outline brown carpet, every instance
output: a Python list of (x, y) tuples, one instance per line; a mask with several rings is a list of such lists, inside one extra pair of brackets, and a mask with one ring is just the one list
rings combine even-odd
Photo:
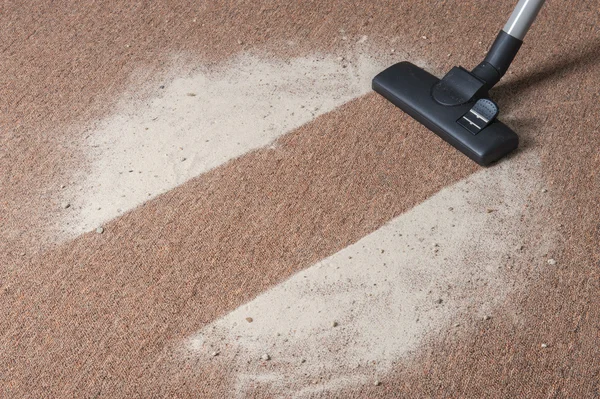
[[(225, 370), (206, 370), (179, 356), (176, 348), (183, 338), (298, 271), (350, 244), (450, 184), (479, 169), (373, 93), (356, 100), (282, 138), (277, 151), (259, 149), (191, 181), (106, 225), (105, 234), (88, 233), (67, 244), (54, 244), (46, 226), (55, 219), (57, 191), (86, 165), (79, 144), (94, 122), (114, 109), (118, 96), (131, 87), (131, 75), (142, 67), (154, 80), (166, 75), (165, 65), (174, 54), (210, 63), (247, 50), (263, 50), (282, 58), (318, 52), (339, 53), (349, 45), (340, 32), (354, 40), (364, 35), (383, 50), (400, 49), (416, 59), (426, 59), (438, 75), (453, 65), (475, 66), (510, 12), (513, 2), (416, 1), (408, 2), (294, 2), (285, 5), (272, 2), (154, 2), (150, 4), (127, 2), (34, 2), (0, 6), (5, 23), (0, 26), (1, 47), (0, 150), (0, 308), (0, 397), (225, 397), (230, 381)], [(554, 269), (526, 281), (529, 288), (512, 296), (505, 312), (500, 308), (490, 323), (476, 325), (459, 337), (433, 337), (416, 359), (400, 364), (379, 386), (365, 385), (343, 393), (349, 397), (600, 397), (600, 313), (598, 303), (600, 252), (600, 137), (599, 133), (600, 9), (594, 2), (580, 1), (547, 3), (508, 75), (493, 92), (507, 121), (521, 136), (524, 148), (537, 148), (552, 204), (534, 204), (524, 211), (523, 223), (531, 223), (539, 236), (558, 230), (558, 241), (551, 254), (559, 262)], [(516, 307), (526, 324), (515, 324), (510, 313)], [(144, 85), (135, 83), (135, 96), (145, 97)], [(256, 397), (271, 395), (256, 388)], [(535, 245), (539, 237), (531, 236), (528, 245)]]

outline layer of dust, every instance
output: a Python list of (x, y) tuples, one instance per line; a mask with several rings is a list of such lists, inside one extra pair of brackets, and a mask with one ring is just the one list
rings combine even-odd
[[(415, 350), (427, 335), (435, 334), (442, 329), (493, 315), (494, 309), (517, 284), (506, 273), (511, 263), (520, 253), (519, 219), (529, 196), (541, 190), (536, 154), (530, 153), (476, 174), (442, 191), (359, 241), (284, 282), (205, 328), (189, 341), (189, 348), (208, 361), (221, 361), (237, 372), (236, 393), (242, 398), (257, 385), (266, 384), (285, 397), (293, 394), (297, 396), (369, 382), (382, 377), (395, 363)], [(526, 166), (534, 173), (526, 177), (520, 176), (519, 171)], [(260, 359), (265, 353), (272, 358), (268, 363)], [(548, 249), (540, 247), (531, 251), (542, 253)]]
[(62, 227), (70, 237), (90, 230), (128, 210), (190, 179), (248, 151), (267, 145), (280, 136), (352, 99), (369, 92), (371, 79), (384, 66), (367, 55), (354, 55), (346, 57), (320, 56), (297, 58), (286, 61), (246, 54), (214, 69), (204, 69), (189, 77), (176, 79), (166, 86), (157, 86), (155, 97), (142, 104), (123, 101), (119, 112), (100, 123), (100, 127), (88, 136), (87, 147), (91, 164), (90, 172), (79, 179), (83, 183), (71, 185), (65, 195), (63, 203), (69, 205), (70, 211)]
[(228, 398), (229, 367), (195, 367), (198, 357), (182, 363), (177, 346), (201, 329), (296, 273), (345, 248), (447, 186), (479, 169), (469, 160), (413, 122), (374, 92), (356, 99), (276, 140), (276, 148), (263, 148), (240, 157), (194, 179), (104, 225), (104, 234), (85, 234), (25, 264), (2, 281), (0, 318), (1, 362), (11, 371), (0, 376), (0, 391), (7, 397), (159, 397)]

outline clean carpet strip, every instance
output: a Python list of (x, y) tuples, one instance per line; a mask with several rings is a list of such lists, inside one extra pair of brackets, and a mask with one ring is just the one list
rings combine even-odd
[(71, 237), (89, 230), (192, 178), (251, 150), (267, 145), (280, 136), (349, 101), (370, 91), (370, 78), (380, 65), (368, 56), (337, 58), (330, 56), (314, 56), (283, 61), (245, 55), (209, 72), (201, 72), (191, 77), (177, 79), (164, 88), (157, 88), (158, 96), (149, 100), (142, 106), (124, 103), (119, 112), (99, 124), (99, 128), (88, 137), (91, 171), (67, 192), (65, 201), (71, 204), (74, 211), (63, 227)]

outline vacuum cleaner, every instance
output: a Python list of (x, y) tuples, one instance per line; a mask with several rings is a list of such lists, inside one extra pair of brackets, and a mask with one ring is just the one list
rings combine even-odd
[(498, 160), (518, 147), (519, 139), (516, 133), (497, 119), (499, 111), (498, 105), (489, 98), (489, 91), (501, 78), (506, 72), (521, 46), (524, 38), (546, 0), (520, 0), (506, 24), (497, 36), (484, 60), (471, 71), (461, 67), (453, 67), (441, 80), (410, 62), (399, 62), (380, 73), (371, 81), (374, 90), (477, 163), (486, 166)]

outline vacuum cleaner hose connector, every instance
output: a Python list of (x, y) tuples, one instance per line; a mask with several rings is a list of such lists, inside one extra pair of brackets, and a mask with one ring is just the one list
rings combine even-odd
[(485, 89), (489, 90), (504, 76), (519, 50), (523, 42), (517, 39), (503, 31), (500, 31), (483, 62), (478, 65), (472, 72), (473, 75), (485, 82)]
[(502, 30), (497, 36), (494, 42), (484, 60), (486, 62), (490, 64), (503, 76), (516, 56), (523, 42), (520, 40), (510, 35)]
[[(523, 39), (529, 29), (534, 21), (546, 0), (519, 0), (519, 1), (504, 28), (500, 31), (483, 62), (476, 67), (471, 73), (486, 83), (484, 88), (488, 90), (492, 88), (501, 78), (505, 74), (520, 48), (523, 43)], [(497, 72), (495, 74), (492, 68)]]

